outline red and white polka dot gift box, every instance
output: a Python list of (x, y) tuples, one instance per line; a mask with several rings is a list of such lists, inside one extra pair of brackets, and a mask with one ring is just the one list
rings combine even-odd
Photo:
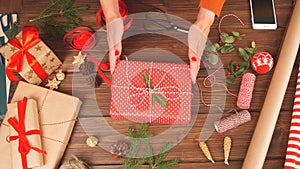
[[(113, 75), (112, 88), (111, 90), (112, 94), (111, 99), (110, 114), (113, 119), (125, 119), (140, 123), (150, 122), (148, 123), (173, 124), (188, 124), (191, 118), (191, 98), (192, 100), (190, 70), (189, 65), (183, 64), (149, 62), (131, 61), (124, 60), (119, 62)], [(147, 75), (148, 80), (145, 80), (145, 75)]]

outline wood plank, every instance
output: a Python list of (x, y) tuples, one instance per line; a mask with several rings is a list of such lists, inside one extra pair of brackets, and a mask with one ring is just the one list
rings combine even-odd
[[(113, 134), (112, 130), (109, 130), (105, 123), (106, 122), (115, 130), (121, 134), (126, 135), (128, 126), (133, 126), (136, 128), (140, 125), (126, 120), (113, 120), (108, 117), (104, 118), (98, 117), (91, 117), (86, 118), (79, 118), (65, 154), (65, 158), (69, 158), (71, 154), (77, 155), (81, 158), (86, 160), (90, 164), (101, 164), (105, 165), (112, 164), (122, 164), (122, 160), (113, 158), (110, 153), (100, 147), (91, 148), (86, 145), (85, 140), (88, 136), (86, 135), (94, 135), (100, 138), (102, 146), (109, 150), (110, 145), (120, 140), (124, 140), (124, 137)], [(245, 124), (234, 129), (228, 131), (223, 134), (218, 134), (214, 132), (207, 142), (214, 159), (219, 162), (224, 161), (223, 152), (223, 147), (222, 138), (225, 136), (229, 136), (233, 139), (232, 149), (230, 155), (230, 160), (235, 161), (241, 161), (244, 159), (259, 113), (252, 113), (252, 120)], [(192, 128), (179, 144), (172, 148), (167, 159), (172, 159), (177, 158), (184, 163), (192, 163), (196, 162), (207, 163), (208, 161), (203, 155), (197, 144), (192, 143), (195, 136), (199, 136), (199, 134), (207, 117), (207, 114), (200, 114)], [(267, 157), (273, 159), (284, 158), (287, 144), (289, 125), (291, 118), (291, 112), (281, 112), (276, 126), (269, 151)], [(158, 151), (161, 146), (167, 142), (176, 142), (176, 137), (165, 135), (167, 137), (162, 137), (153, 144), (154, 150)], [(171, 125), (157, 125), (151, 124), (148, 132), (152, 132), (155, 136), (167, 130)], [(176, 126), (173, 131), (178, 132), (177, 136), (181, 135), (185, 126)], [(208, 133), (208, 129), (204, 132)]]
[[(197, 162), (193, 163), (181, 163), (175, 168), (180, 169), (187, 169), (185, 168), (194, 169), (204, 168), (215, 169), (230, 169), (240, 169), (242, 165), (242, 161), (231, 161), (229, 166), (228, 166), (221, 162), (216, 162), (215, 164), (207, 163), (201, 163)], [(264, 165), (264, 169), (271, 169), (278, 168), (282, 168), (284, 160), (279, 160), (267, 159)], [(123, 166), (121, 165), (92, 165), (93, 169), (123, 169)], [(146, 169), (148, 168), (147, 166), (143, 166), (142, 169)]]

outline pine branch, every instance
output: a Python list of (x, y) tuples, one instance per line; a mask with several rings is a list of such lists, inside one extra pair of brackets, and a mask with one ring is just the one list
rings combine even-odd
[[(149, 125), (148, 123), (143, 123), (137, 131), (135, 132), (134, 128), (130, 127), (128, 129), (128, 135), (130, 138), (132, 142), (129, 153), (128, 154), (124, 161), (123, 168), (126, 169), (136, 169), (140, 168), (143, 164), (148, 163), (149, 167), (149, 169), (168, 169), (172, 167), (177, 165), (180, 161), (176, 159), (175, 160), (163, 161), (166, 157), (172, 145), (171, 143), (167, 143), (161, 150), (159, 155), (157, 155), (154, 159), (152, 148), (148, 141), (153, 135), (147, 132)], [(133, 158), (138, 154), (141, 147), (141, 144), (146, 144), (146, 145), (145, 149), (141, 155), (145, 155), (141, 158)], [(139, 139), (139, 138), (143, 138), (144, 139)]]
[[(51, 0), (49, 4), (41, 11), (41, 14), (33, 19), (32, 19), (28, 21), (36, 25), (46, 33), (54, 37), (60, 37), (64, 35), (66, 31), (70, 30), (74, 28), (80, 24), (81, 19), (74, 15), (77, 13), (79, 13), (88, 9), (90, 7), (86, 6), (76, 7), (72, 7), (73, 0)], [(65, 22), (62, 22), (60, 18), (62, 18), (66, 20)]]
[(171, 148), (172, 144), (171, 143), (167, 143), (162, 149), (155, 159), (155, 165), (157, 165), (161, 163), (166, 157), (168, 153)]
[(173, 159), (175, 160), (171, 160), (163, 162), (158, 165), (157, 164), (157, 169), (168, 169), (177, 165), (178, 165), (179, 161), (178, 159)]

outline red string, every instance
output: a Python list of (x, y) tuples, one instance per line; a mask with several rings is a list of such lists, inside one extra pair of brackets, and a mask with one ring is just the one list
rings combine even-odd
[[(101, 28), (105, 25), (106, 25), (106, 19), (102, 8), (99, 8), (99, 9), (96, 14), (96, 22), (100, 29)], [(123, 1), (119, 0), (119, 8), (120, 14), (123, 20), (124, 21), (125, 21), (128, 15), (128, 11), (127, 6)], [(132, 24), (133, 20), (133, 17), (131, 17), (127, 24), (124, 26), (124, 30), (125, 30), (129, 29)], [(100, 21), (99, 19), (100, 16)]]
[(222, 33), (221, 28), (221, 24), (223, 20), (224, 19), (229, 16), (232, 16), (236, 18), (242, 25), (243, 27), (244, 25), (243, 21), (236, 15), (234, 14), (229, 13), (231, 14), (226, 14), (221, 18), (219, 22), (218, 27), (219, 34), (221, 34)]
[(19, 122), (17, 122), (15, 118), (12, 118), (12, 117), (8, 119), (8, 123), (18, 132), (18, 135), (16, 136), (11, 136), (9, 137), (9, 141), (13, 141), (19, 139), (19, 145), (18, 150), (21, 155), (21, 157), (23, 169), (29, 169), (27, 165), (27, 155), (30, 151), (32, 149), (38, 152), (43, 154), (47, 154), (47, 152), (36, 147), (31, 147), (26, 137), (26, 136), (31, 135), (39, 135), (41, 134), (40, 130), (32, 130), (26, 131), (25, 126), (25, 118), (27, 102), (28, 98), (24, 97), (25, 98), (17, 103), (18, 109), (18, 116)]

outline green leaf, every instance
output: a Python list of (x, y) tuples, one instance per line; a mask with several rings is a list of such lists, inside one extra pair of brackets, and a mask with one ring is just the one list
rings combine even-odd
[(177, 165), (178, 165), (179, 161), (178, 159), (173, 159), (175, 160), (171, 160), (163, 162), (158, 165), (157, 164), (157, 169), (168, 169), (173, 167)]
[(226, 37), (224, 42), (227, 43), (231, 44), (231, 43), (235, 42), (235, 38), (233, 36), (229, 36), (227, 37)]
[(243, 74), (248, 70), (250, 66), (249, 62), (243, 62), (239, 68), (239, 70), (233, 74), (235, 75), (233, 76), (237, 77)]
[(223, 54), (225, 54), (233, 52), (235, 49), (233, 45), (231, 44), (225, 44), (221, 50), (220, 52)]
[(155, 165), (158, 165), (159, 164), (164, 160), (168, 153), (171, 148), (172, 145), (169, 141), (161, 150), (159, 154), (155, 159)]
[(249, 61), (250, 57), (248, 53), (247, 53), (245, 49), (241, 48), (239, 48), (238, 51), (239, 51), (239, 55), (246, 61)]
[(161, 94), (153, 93), (152, 96), (152, 104), (158, 103), (159, 104), (165, 107), (166, 109), (168, 106), (168, 102), (165, 98), (165, 96), (164, 98)]
[(232, 31), (233, 36), (238, 37), (240, 37), (240, 33), (236, 31)]
[(218, 43), (214, 43), (213, 45), (216, 50), (219, 50), (220, 49), (220, 45)]
[(251, 54), (251, 58), (254, 53), (254, 50), (256, 49), (253, 48), (244, 48), (248, 53), (250, 57)]
[(219, 36), (221, 41), (224, 43), (225, 43), (225, 41), (226, 37), (230, 36), (226, 33), (224, 32), (222, 32)]
[(219, 56), (215, 54), (211, 54), (208, 58), (209, 63), (213, 65), (217, 65), (215, 64), (219, 63)]
[(256, 45), (255, 41), (252, 41), (251, 43), (251, 47), (255, 49), (256, 49)]
[(129, 127), (128, 130), (128, 136), (134, 138), (135, 137), (134, 128), (133, 127)]
[(228, 67), (230, 73), (233, 74), (235, 71), (235, 66), (233, 64), (229, 64)]
[(151, 89), (155, 88), (154, 87), (152, 80), (150, 79), (148, 74), (146, 70), (143, 70), (143, 79), (147, 88)]
[(226, 78), (225, 81), (227, 84), (232, 84), (235, 78), (234, 75), (230, 75), (232, 76)]

